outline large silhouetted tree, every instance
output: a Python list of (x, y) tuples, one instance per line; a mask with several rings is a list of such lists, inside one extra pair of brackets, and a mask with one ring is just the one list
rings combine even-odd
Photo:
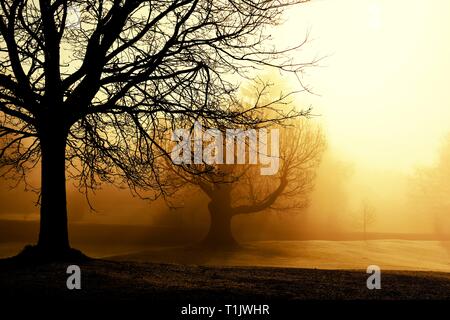
[[(316, 171), (325, 148), (325, 139), (320, 129), (305, 119), (300, 119), (295, 121), (286, 121), (280, 129), (279, 157), (279, 170), (273, 175), (261, 175), (261, 165), (241, 164), (189, 165), (190, 170), (181, 170), (175, 167), (174, 172), (181, 180), (202, 190), (209, 197), (208, 209), (210, 216), (210, 227), (203, 244), (216, 247), (231, 247), (237, 244), (231, 230), (231, 224), (232, 218), (238, 215), (252, 214), (272, 210), (283, 212), (293, 211), (305, 208), (309, 203), (311, 191), (313, 190)], [(248, 143), (246, 151), (248, 158), (251, 147)], [(224, 145), (224, 159), (227, 150)], [(202, 174), (195, 174), (196, 169)], [(203, 170), (206, 166), (210, 170)]]
[[(68, 237), (66, 199), (66, 175), (76, 179), (80, 188), (88, 190), (102, 182), (127, 184), (132, 190), (152, 188), (163, 194), (169, 181), (164, 180), (155, 160), (168, 153), (155, 141), (173, 127), (198, 119), (218, 127), (256, 124), (262, 121), (253, 110), (244, 110), (234, 98), (239, 80), (251, 78), (251, 72), (257, 67), (265, 66), (296, 73), (308, 64), (298, 63), (288, 54), (301, 45), (277, 49), (272, 45), (268, 27), (279, 23), (285, 7), (304, 1), (242, 0), (95, 0), (0, 0), (0, 112), (1, 164), (4, 176), (17, 175), (23, 177), (28, 169), (41, 164), (40, 229), (38, 245), (30, 249), (36, 255), (51, 258), (70, 256), (71, 252)], [(279, 118), (295, 116), (287, 110)]]

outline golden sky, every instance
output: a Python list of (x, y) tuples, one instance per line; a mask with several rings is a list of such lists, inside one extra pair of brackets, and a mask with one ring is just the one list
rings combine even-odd
[(328, 133), (331, 146), (357, 165), (399, 171), (407, 173), (417, 166), (430, 164), (435, 158), (444, 135), (450, 131), (450, 22), (450, 0), (313, 0), (288, 11), (287, 21), (274, 32), (273, 36), (280, 45), (301, 41), (304, 37), (306, 30), (310, 30), (310, 42), (302, 54), (306, 57), (313, 55), (328, 57), (320, 63), (321, 67), (309, 69), (306, 81), (319, 96), (305, 95), (300, 97), (299, 102), (313, 105), (315, 113), (319, 113)]

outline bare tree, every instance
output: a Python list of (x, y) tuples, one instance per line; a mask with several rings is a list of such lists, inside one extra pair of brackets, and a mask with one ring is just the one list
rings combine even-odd
[[(206, 237), (203, 242), (206, 246), (218, 246), (229, 247), (237, 244), (232, 234), (231, 227), (232, 218), (238, 215), (250, 214), (272, 210), (283, 212), (293, 211), (305, 208), (309, 202), (309, 197), (314, 185), (315, 174), (325, 147), (325, 139), (320, 129), (312, 124), (306, 119), (286, 122), (281, 129), (279, 162), (280, 166), (278, 172), (274, 175), (260, 175), (261, 165), (243, 164), (230, 164), (208, 165), (209, 171), (202, 170), (202, 166), (190, 165), (190, 172), (174, 168), (175, 174), (183, 181), (202, 190), (209, 198), (208, 208), (210, 216), (210, 227)], [(203, 174), (196, 175), (193, 167)], [(246, 148), (248, 156), (250, 147)]]
[(362, 228), (364, 239), (365, 242), (367, 239), (367, 231), (370, 225), (371, 226), (375, 221), (375, 216), (376, 218), (375, 211), (375, 207), (372, 205), (366, 200), (364, 200), (361, 205), (361, 208), (359, 216), (357, 218), (358, 223), (357, 223), (360, 228)]
[[(73, 253), (68, 240), (66, 197), (66, 176), (76, 179), (81, 190), (97, 187), (102, 182), (125, 184), (132, 190), (153, 189), (163, 196), (170, 181), (164, 180), (155, 159), (168, 153), (157, 142), (159, 137), (175, 126), (198, 119), (221, 126), (258, 124), (261, 120), (250, 110), (244, 110), (234, 98), (239, 79), (249, 79), (252, 69), (263, 66), (296, 73), (308, 65), (289, 58), (289, 53), (302, 45), (278, 49), (271, 45), (267, 27), (278, 24), (285, 8), (304, 1), (257, 0), (251, 1), (217, 0), (97, 0), (0, 0), (0, 112), (1, 164), (4, 176), (18, 175), (23, 177), (28, 169), (41, 164), (40, 212), (41, 218), (38, 245), (30, 249), (37, 255), (51, 258), (68, 256)], [(276, 118), (295, 116), (295, 112), (286, 110)]]

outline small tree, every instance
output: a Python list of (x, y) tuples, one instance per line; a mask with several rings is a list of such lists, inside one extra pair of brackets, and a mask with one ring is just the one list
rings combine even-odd
[(171, 181), (165, 180), (155, 160), (168, 154), (157, 142), (167, 131), (185, 123), (198, 119), (224, 126), (259, 123), (260, 119), (246, 112), (235, 103), (233, 108), (224, 107), (226, 101), (235, 101), (235, 94), (238, 84), (230, 79), (248, 79), (253, 68), (264, 66), (295, 73), (308, 65), (288, 59), (288, 54), (298, 47), (276, 49), (271, 45), (267, 27), (277, 25), (285, 8), (304, 1), (277, 1), (185, 0), (163, 1), (137, 0), (13, 0), (0, 0), (0, 164), (6, 176), (16, 173), (22, 178), (27, 170), (41, 163), (40, 218), (39, 244), (31, 251), (38, 256), (52, 259), (71, 256), (67, 226), (66, 175), (77, 180), (81, 190), (96, 188), (102, 182), (125, 184), (132, 190), (152, 189), (163, 195)]

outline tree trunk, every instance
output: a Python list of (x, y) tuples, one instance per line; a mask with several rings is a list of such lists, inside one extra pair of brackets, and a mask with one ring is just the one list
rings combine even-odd
[(65, 166), (65, 152), (67, 137), (67, 132), (64, 130), (48, 130), (52, 132), (43, 133), (40, 138), (41, 146), (41, 195), (40, 218), (40, 230), (38, 244), (37, 246), (40, 252), (48, 256), (54, 256), (56, 257), (65, 255), (70, 249), (68, 234), (66, 195)]
[(231, 227), (232, 214), (232, 210), (230, 206), (215, 203), (211, 201), (208, 206), (210, 214), (211, 221), (209, 230), (207, 235), (203, 241), (205, 245), (215, 247), (234, 247), (238, 245), (232, 234)]
[(366, 227), (366, 223), (364, 221), (363, 232), (364, 241), (368, 240), (367, 239)]

